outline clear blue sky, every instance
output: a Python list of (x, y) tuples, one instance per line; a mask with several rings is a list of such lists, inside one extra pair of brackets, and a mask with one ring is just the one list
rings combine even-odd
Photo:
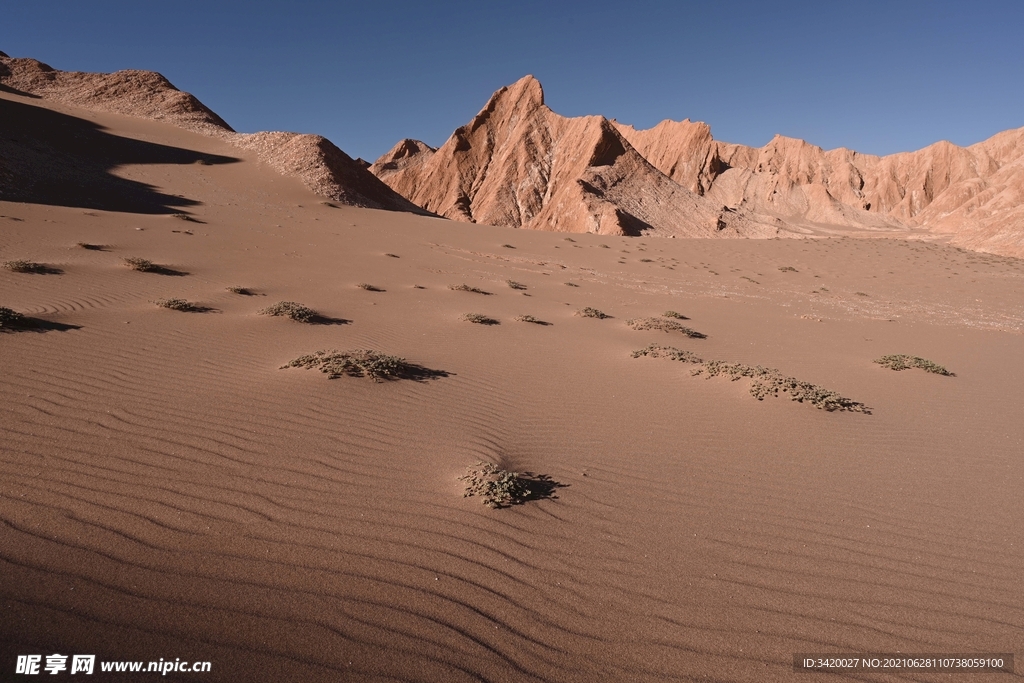
[(776, 133), (803, 138), (826, 148), (842, 146), (876, 154), (915, 149), (941, 139), (969, 145), (1004, 129), (1024, 126), (1024, 1), (904, 2), (784, 1), (702, 2), (416, 1), (367, 2), (103, 1), (4, 0), (0, 6), (0, 49), (12, 56), (32, 56), (60, 69), (99, 71), (136, 68), (160, 71), (181, 89), (192, 92), (239, 131), (286, 130), (324, 134), (350, 154), (372, 160), (405, 136), (437, 145), (475, 114), (494, 90), (530, 72), (543, 82), (548, 105), (563, 115), (600, 114), (646, 128), (665, 118), (707, 121), (717, 139), (761, 146)]

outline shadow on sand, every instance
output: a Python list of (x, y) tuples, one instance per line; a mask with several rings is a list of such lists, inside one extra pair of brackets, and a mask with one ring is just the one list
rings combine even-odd
[(3, 123), (3, 135), (0, 139), (0, 159), (4, 160), (0, 173), (0, 199), (7, 201), (146, 214), (179, 214), (183, 208), (199, 205), (197, 201), (160, 192), (155, 186), (114, 175), (114, 169), (127, 165), (152, 164), (222, 164), (238, 162), (237, 158), (210, 154), (118, 136), (109, 132), (94, 122), (23, 102), (0, 98), (0, 119)]

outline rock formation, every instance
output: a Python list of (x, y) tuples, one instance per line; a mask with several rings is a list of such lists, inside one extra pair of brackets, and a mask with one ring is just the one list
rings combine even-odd
[(529, 75), (509, 87), (500, 89), (470, 123), (460, 128), (437, 151), (418, 141), (403, 140), (371, 166), (371, 171), (399, 193), (425, 209), (455, 220), (534, 229), (633, 235), (643, 233), (700, 237), (718, 234), (765, 237), (776, 234), (775, 221), (741, 211), (723, 211), (721, 206), (687, 189), (656, 168), (636, 150), (613, 123), (600, 116), (568, 118), (557, 115), (544, 104), (540, 83)]
[(379, 178), (418, 205), (452, 219), (535, 229), (607, 233), (729, 237), (837, 233), (935, 234), (966, 248), (1024, 257), (1024, 128), (1005, 132), (966, 148), (942, 141), (918, 151), (878, 157), (845, 149), (825, 150), (801, 140), (777, 136), (761, 149), (716, 141), (706, 123), (667, 120), (646, 131), (599, 117), (563, 118), (544, 106), (541, 85), (529, 76), (495, 93), (484, 109), (437, 150), (415, 140), (403, 140), (369, 168)]

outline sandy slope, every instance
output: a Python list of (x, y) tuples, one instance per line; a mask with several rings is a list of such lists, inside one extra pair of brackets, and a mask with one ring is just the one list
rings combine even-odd
[[(1024, 378), (1024, 265), (1016, 260), (896, 240), (654, 240), (517, 231), (351, 207), (334, 208), (238, 148), (163, 124), (33, 102), (105, 126), (108, 133), (237, 162), (207, 165), (158, 160), (117, 164), (109, 174), (188, 201), (199, 222), (54, 204), (0, 202), (0, 261), (22, 258), (47, 263), (62, 275), (0, 273), (0, 304), (51, 323), (39, 330), (0, 334), (0, 645), (5, 676), (16, 653), (94, 653), (105, 659), (198, 658), (214, 662), (206, 681), (363, 681), (792, 680), (791, 655), (798, 651), (1024, 652), (1024, 514), (1021, 510)], [(871, 414), (827, 412), (781, 398), (757, 402), (740, 382), (689, 376), (689, 365), (629, 355), (652, 342), (673, 345), (712, 358), (768, 365), (868, 404)], [(375, 348), (450, 374), (430, 381), (373, 382), (278, 366), (321, 348)], [(555, 498), (497, 511), (462, 497), (457, 476), (480, 458), (548, 475), (563, 485)], [(679, 310), (708, 339), (630, 330), (625, 319)], [(308, 325), (254, 314), (279, 299), (299, 301), (348, 324)], [(870, 361), (886, 352), (920, 355), (950, 367), (957, 377), (885, 370)], [(158, 309), (152, 299), (183, 297), (216, 309), (202, 314)], [(141, 256), (188, 275), (133, 273), (119, 260)], [(464, 312), (482, 312), (502, 322), (488, 327), (459, 321)], [(603, 321), (572, 316), (585, 305), (615, 316)], [(449, 290), (461, 282), (493, 292), (490, 296)], [(512, 320), (526, 312), (553, 324), (541, 327)], [(258, 296), (231, 295), (229, 285), (253, 287)], [(109, 245), (104, 252), (76, 248), (78, 241)]]

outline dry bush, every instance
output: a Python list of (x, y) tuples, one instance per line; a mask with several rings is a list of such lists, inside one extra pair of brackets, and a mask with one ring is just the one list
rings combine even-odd
[(538, 324), (544, 326), (552, 324), (542, 320), (541, 320), (531, 315), (522, 315), (515, 317), (516, 322), (517, 321)]
[(168, 299), (159, 299), (153, 302), (153, 303), (159, 307), (178, 311), (189, 312), (200, 310), (200, 307), (186, 300), (177, 298), (170, 298)]
[(510, 279), (505, 282), (511, 289), (518, 290), (526, 290), (527, 286), (523, 284)]
[(448, 288), (454, 291), (462, 291), (481, 294), (487, 295), (491, 295), (491, 293), (475, 287), (470, 286), (466, 284), (461, 284), (457, 285), (449, 285)]
[(0, 307), (0, 330), (12, 329), (20, 327), (24, 325), (26, 320), (24, 315), (9, 308), (4, 307)]
[(805, 402), (827, 411), (842, 411), (870, 413), (869, 409), (864, 404), (842, 396), (838, 393), (810, 383), (785, 376), (776, 369), (714, 360), (703, 363), (701, 367), (691, 371), (695, 376), (705, 373), (707, 378), (722, 375), (729, 377), (734, 382), (743, 377), (751, 378), (750, 394), (762, 401), (766, 396), (778, 396), (780, 392), (788, 393), (793, 401)]
[(798, 272), (796, 268), (789, 266), (782, 266), (784, 267), (779, 267), (778, 270), (782, 272)]
[(302, 356), (284, 365), (281, 369), (296, 367), (308, 369), (318, 369), (332, 379), (344, 376), (357, 377), (369, 377), (375, 382), (398, 379), (409, 379), (419, 381), (448, 376), (448, 372), (429, 369), (396, 356), (387, 355), (376, 351), (363, 349), (343, 352), (335, 350), (323, 350)]
[(670, 310), (664, 312), (661, 316), (668, 318), (672, 318), (682, 320), (688, 320), (689, 318), (675, 311)]
[(281, 368), (298, 367), (309, 369), (318, 369), (332, 379), (344, 376), (352, 376), (357, 377), (368, 376), (376, 382), (380, 382), (387, 378), (396, 377), (410, 365), (402, 358), (384, 354), (371, 350), (357, 350), (345, 352), (332, 351), (320, 351), (302, 356), (290, 362)]
[(376, 286), (366, 283), (360, 283), (355, 286), (361, 289), (368, 291), (375, 292), (384, 292), (385, 290)]
[(75, 243), (77, 247), (88, 250), (103, 251), (106, 249), (106, 245), (95, 244), (83, 242)]
[(146, 259), (135, 257), (126, 257), (122, 259), (127, 267), (133, 270), (143, 272), (152, 272), (157, 270), (160, 268), (151, 261)]
[(255, 293), (250, 289), (245, 287), (237, 286), (231, 286), (226, 288), (229, 292), (240, 295), (251, 296)]
[(287, 317), (295, 321), (305, 323), (311, 322), (318, 317), (318, 313), (314, 310), (296, 302), (282, 301), (258, 311), (260, 315), (280, 316)]
[(873, 362), (895, 371), (900, 371), (912, 368), (918, 368), (930, 373), (946, 376), (955, 376), (955, 374), (949, 371), (944, 367), (924, 358), (901, 354), (885, 355)]
[(4, 268), (13, 272), (20, 273), (27, 273), (46, 274), (52, 272), (52, 269), (43, 264), (22, 260), (13, 260), (2, 263)]
[(658, 330), (668, 332), (679, 332), (684, 334), (689, 337), (701, 339), (706, 338), (706, 335), (691, 329), (671, 319), (658, 318), (650, 317), (651, 318), (632, 319), (627, 321), (626, 324), (633, 329), (641, 331), (646, 330)]
[(462, 316), (462, 320), (476, 324), (489, 325), (497, 325), (501, 323), (498, 320), (478, 313), (467, 313)]
[(504, 248), (513, 249), (517, 248), (513, 245), (509, 244), (502, 244), (501, 247)]
[(638, 358), (644, 356), (655, 358), (663, 357), (676, 361), (692, 363), (701, 363), (704, 361), (691, 352), (673, 347), (668, 347), (652, 344), (645, 348), (634, 351), (631, 354), (633, 358)]
[(574, 315), (581, 317), (604, 319), (612, 317), (595, 308), (589, 307), (584, 308), (576, 311)]

